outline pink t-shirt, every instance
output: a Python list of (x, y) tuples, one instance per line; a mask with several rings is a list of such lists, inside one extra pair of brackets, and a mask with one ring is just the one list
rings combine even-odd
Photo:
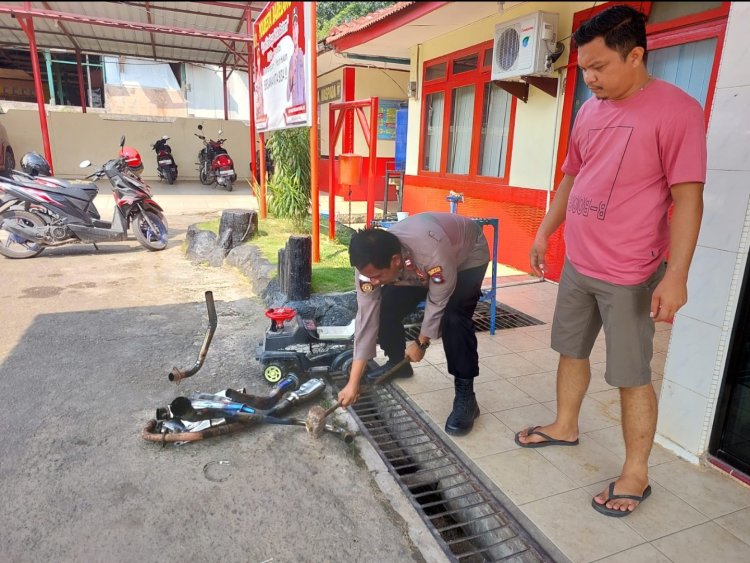
[(706, 174), (706, 136), (703, 110), (697, 101), (677, 87), (663, 80), (653, 80), (637, 93), (622, 101), (590, 99), (583, 104), (576, 118), (567, 157), (562, 168), (564, 173), (575, 177), (567, 207), (565, 229), (566, 256), (573, 266), (584, 275), (620, 285), (633, 285), (641, 283), (650, 277), (664, 258), (669, 246), (668, 210), (672, 202), (670, 186), (687, 182), (704, 183)]

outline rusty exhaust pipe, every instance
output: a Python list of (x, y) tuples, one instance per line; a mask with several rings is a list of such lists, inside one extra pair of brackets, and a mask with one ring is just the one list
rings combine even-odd
[(211, 342), (217, 326), (217, 318), (212, 291), (206, 291), (205, 293), (209, 322), (209, 326), (202, 345), (195, 365), (185, 372), (174, 366), (168, 376), (169, 380), (178, 383), (183, 379), (189, 378), (200, 370), (204, 362)]

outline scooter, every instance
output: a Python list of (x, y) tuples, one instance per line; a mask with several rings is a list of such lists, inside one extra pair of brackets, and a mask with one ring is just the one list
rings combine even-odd
[[(0, 196), (10, 196), (14, 202), (0, 211), (0, 254), (9, 258), (30, 258), (39, 255), (45, 248), (73, 243), (93, 243), (127, 241), (129, 226), (140, 244), (151, 251), (163, 250), (168, 244), (167, 222), (162, 209), (151, 197), (151, 190), (148, 185), (130, 172), (124, 158), (118, 157), (107, 162), (86, 178), (96, 180), (106, 176), (112, 185), (115, 203), (112, 221), (102, 221), (93, 202), (99, 190), (95, 182), (72, 182), (61, 186), (60, 181), (37, 177), (28, 181), (15, 173), (13, 179), (0, 179)], [(90, 161), (83, 161), (80, 168), (91, 167)], [(124, 146), (125, 136), (120, 141), (120, 147)]]
[[(220, 138), (215, 141), (211, 139), (206, 140), (206, 137), (202, 134), (203, 126), (199, 123), (198, 128), (201, 134), (193, 134), (203, 142), (204, 148), (200, 150), (198, 157), (199, 175), (199, 179), (203, 185), (211, 185), (215, 183), (221, 186), (228, 191), (232, 191), (234, 182), (236, 181), (237, 176), (234, 170), (233, 161), (226, 150), (223, 146), (227, 139)], [(217, 134), (221, 135), (222, 129)]]
[(152, 149), (155, 151), (157, 159), (157, 172), (160, 179), (165, 179), (170, 185), (174, 183), (178, 174), (178, 168), (172, 155), (172, 148), (166, 143), (171, 137), (164, 135), (152, 145)]

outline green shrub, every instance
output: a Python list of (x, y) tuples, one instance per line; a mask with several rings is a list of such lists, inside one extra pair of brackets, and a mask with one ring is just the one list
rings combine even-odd
[(303, 127), (283, 130), (273, 133), (268, 142), (268, 147), (274, 163), (274, 174), (268, 184), (269, 199), (268, 204), (269, 211), (276, 217), (290, 218), (298, 224), (309, 214), (310, 206), (310, 189), (311, 179), (309, 133), (309, 128)]

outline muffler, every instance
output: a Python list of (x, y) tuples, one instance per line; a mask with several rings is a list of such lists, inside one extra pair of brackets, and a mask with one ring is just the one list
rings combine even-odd
[(0, 225), (1, 228), (26, 240), (43, 242), (46, 238), (45, 233), (46, 227), (41, 228), (29, 227), (7, 219)]

